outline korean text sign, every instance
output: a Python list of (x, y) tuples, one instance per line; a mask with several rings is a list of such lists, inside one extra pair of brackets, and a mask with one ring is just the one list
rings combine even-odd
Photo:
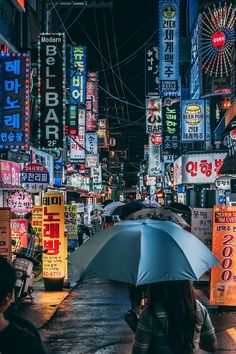
[(78, 116), (78, 135), (70, 139), (70, 160), (74, 162), (85, 162), (85, 110), (83, 109), (79, 109)]
[(210, 299), (210, 304), (234, 306), (236, 306), (236, 255), (235, 251), (236, 245), (236, 206), (214, 206), (213, 221), (213, 233), (212, 250), (221, 263), (211, 270)]
[(206, 122), (205, 115), (205, 100), (182, 100), (182, 141), (205, 141), (205, 126)]
[(51, 193), (49, 192), (44, 195), (43, 200), (43, 248), (48, 251), (43, 255), (43, 278), (62, 279), (65, 275), (65, 251), (64, 218), (64, 197), (62, 193), (56, 192)]
[(178, 153), (179, 149), (180, 141), (180, 99), (179, 97), (175, 98), (167, 97), (163, 100), (162, 114), (163, 128), (163, 150), (168, 152), (169, 153)]
[(65, 96), (66, 92), (65, 87), (65, 35), (62, 33), (56, 33), (54, 34), (41, 34), (39, 41), (39, 61), (38, 65), (39, 73), (38, 95), (39, 103), (39, 113), (40, 133), (39, 140), (41, 147), (50, 149), (63, 147), (64, 137), (65, 111)]
[(0, 208), (0, 255), (9, 260), (11, 260), (11, 230), (10, 225), (11, 213), (9, 208)]
[(43, 219), (43, 207), (41, 206), (33, 206), (32, 211), (32, 220), (31, 224), (34, 231), (37, 237), (37, 244), (38, 242), (41, 246), (42, 244), (42, 237)]
[(29, 146), (29, 131), (30, 133), (29, 124), (29, 91), (30, 58), (28, 54), (20, 54), (8, 53), (0, 55), (0, 77), (1, 81), (0, 92), (1, 105), (0, 118), (0, 149), (15, 149), (28, 150)]
[(146, 99), (146, 133), (148, 134), (161, 133), (162, 131), (162, 109), (161, 98), (159, 97), (150, 97)]
[(93, 132), (97, 130), (97, 124), (98, 104), (98, 76), (96, 72), (92, 72), (88, 73), (88, 76), (86, 84), (86, 131), (89, 132)]
[(226, 158), (226, 153), (207, 153), (205, 154), (197, 154), (185, 155), (181, 156), (181, 159), (177, 159), (174, 164), (174, 169), (177, 169), (177, 162), (178, 164), (178, 172), (181, 168), (181, 173), (178, 173), (179, 177), (181, 174), (181, 178), (176, 178), (177, 175), (175, 171), (175, 184), (190, 184), (197, 183), (195, 184), (204, 183), (214, 183), (218, 175), (219, 170), (223, 163), (225, 156)]
[(145, 69), (145, 86), (146, 96), (154, 95), (157, 96), (159, 91), (159, 54), (158, 47), (154, 45), (150, 44), (147, 44), (146, 50)]
[(77, 206), (75, 205), (65, 205), (65, 228), (68, 233), (69, 240), (70, 239), (75, 239), (77, 240), (78, 229), (77, 212)]
[(21, 174), (20, 176), (21, 169), (21, 165), (17, 163), (3, 160), (0, 160), (0, 188), (9, 188), (20, 187), (21, 185)]
[(81, 46), (77, 46), (75, 47), (71, 47), (70, 56), (70, 63), (71, 67), (70, 74), (70, 102), (74, 104), (84, 104), (86, 96), (85, 97), (86, 87), (86, 47)]
[(160, 81), (161, 87), (160, 89), (163, 94), (174, 94), (179, 96), (179, 0), (171, 1), (164, 1), (162, 0), (158, 2), (159, 4), (159, 43), (160, 47), (159, 50), (160, 72)]

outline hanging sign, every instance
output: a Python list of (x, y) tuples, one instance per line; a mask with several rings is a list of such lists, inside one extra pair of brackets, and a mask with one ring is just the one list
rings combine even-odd
[(231, 185), (230, 181), (235, 178), (231, 176), (222, 176), (220, 177), (219, 177), (215, 180), (215, 184), (218, 189), (225, 190), (229, 190), (231, 189)]
[(78, 229), (77, 210), (77, 205), (65, 205), (65, 229), (68, 233), (68, 235), (69, 239), (73, 239), (77, 240), (78, 238)]
[(90, 72), (92, 73), (88, 73), (88, 75), (86, 85), (86, 131), (89, 132), (95, 132), (97, 129), (97, 124), (98, 104), (98, 76), (96, 72)]
[(71, 47), (70, 54), (70, 62), (71, 66), (70, 75), (70, 102), (74, 104), (85, 104), (86, 79), (86, 47), (80, 46), (74, 46), (76, 47)]
[(162, 111), (161, 98), (159, 97), (150, 97), (146, 99), (146, 133), (148, 134), (161, 133), (162, 129)]
[(42, 236), (43, 218), (43, 207), (41, 206), (33, 206), (32, 211), (32, 218), (31, 225), (34, 231), (37, 236), (38, 240), (36, 241), (40, 244), (38, 245), (42, 245)]
[(21, 165), (17, 163), (9, 161), (1, 160), (0, 161), (0, 189), (12, 189), (17, 187), (21, 187), (21, 179), (20, 177)]
[(30, 61), (30, 56), (27, 54), (20, 54), (9, 53), (0, 55), (0, 77), (1, 81), (0, 92), (1, 99), (0, 122), (0, 149), (7, 149), (28, 150), (29, 146), (29, 138), (30, 130), (29, 125), (30, 121), (29, 112), (29, 103), (30, 99), (29, 96), (30, 92), (29, 87)]
[(204, 141), (205, 139), (205, 122), (206, 124), (205, 115), (205, 104), (204, 100), (182, 100), (182, 141)]
[(98, 155), (90, 154), (86, 154), (86, 158), (85, 165), (87, 168), (94, 168), (98, 167), (99, 163), (99, 157)]
[(162, 114), (163, 130), (162, 134), (163, 138), (163, 151), (172, 154), (176, 154), (179, 152), (180, 144), (180, 97), (172, 98), (174, 97), (164, 97), (162, 105)]
[(97, 154), (98, 152), (98, 140), (97, 133), (86, 133), (86, 153), (91, 154)]
[(212, 251), (220, 261), (220, 264), (215, 267), (211, 270), (210, 299), (210, 304), (221, 306), (236, 306), (236, 255), (235, 251), (236, 245), (236, 206), (214, 206), (213, 221), (213, 232)]
[(49, 173), (47, 169), (42, 165), (37, 163), (31, 163), (26, 166), (21, 172), (21, 177), (22, 187), (27, 191), (33, 193), (37, 193), (41, 192), (47, 188), (49, 184)]
[(145, 54), (146, 52), (145, 65), (145, 88), (146, 96), (157, 96), (160, 88), (159, 77), (159, 56), (158, 47), (155, 45), (148, 43), (146, 47)]
[(23, 192), (16, 192), (9, 198), (8, 205), (13, 213), (20, 215), (23, 215), (31, 211), (33, 205), (31, 196), (27, 193)]
[(108, 142), (107, 119), (105, 118), (100, 118), (102, 119), (98, 119), (98, 130), (97, 130), (98, 146), (100, 148), (108, 148)]
[(39, 115), (40, 131), (39, 142), (41, 147), (51, 149), (64, 147), (64, 136), (65, 114), (65, 98), (66, 93), (65, 80), (65, 33), (41, 33), (38, 46), (39, 50), (39, 55), (38, 70), (39, 68), (38, 87)]
[(43, 249), (47, 249), (47, 252), (43, 254), (43, 278), (50, 279), (55, 279), (59, 280), (64, 278), (65, 274), (65, 256), (66, 258), (65, 249), (64, 220), (64, 194), (57, 192), (46, 192), (43, 198)]

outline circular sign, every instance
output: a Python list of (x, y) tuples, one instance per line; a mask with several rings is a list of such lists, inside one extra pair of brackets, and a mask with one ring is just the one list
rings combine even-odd
[(162, 135), (159, 133), (151, 135), (151, 141), (153, 145), (158, 146), (162, 144)]
[(44, 190), (48, 187), (49, 183), (49, 173), (47, 169), (42, 165), (38, 163), (31, 163), (26, 166), (21, 172), (21, 182), (24, 189), (29, 192), (34, 193), (38, 193)]
[(169, 5), (164, 5), (162, 9), (162, 12), (164, 17), (169, 19), (174, 17), (176, 14), (176, 8), (174, 4), (167, 4)]
[(202, 109), (200, 105), (196, 103), (192, 103), (194, 104), (189, 104), (186, 106), (184, 118), (188, 124), (189, 125), (193, 126), (198, 125), (201, 121), (203, 117), (203, 114)]
[(236, 140), (236, 128), (231, 131), (230, 132), (230, 137), (232, 140)]
[(225, 175), (225, 176), (218, 177), (215, 181), (215, 185), (218, 189), (225, 190), (230, 190), (230, 183), (231, 179), (235, 178), (234, 177)]
[(218, 32), (215, 32), (212, 38), (212, 45), (216, 48), (220, 48), (224, 46), (226, 42), (226, 37), (224, 33), (225, 32), (220, 31), (216, 31)]
[(10, 207), (11, 211), (15, 213), (16, 214), (23, 215), (31, 211), (33, 204), (32, 200), (29, 194), (24, 192), (16, 192), (9, 198), (8, 205)]

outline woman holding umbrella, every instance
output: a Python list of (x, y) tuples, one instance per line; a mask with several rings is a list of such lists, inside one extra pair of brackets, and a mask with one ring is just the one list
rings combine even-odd
[(135, 342), (133, 348), (132, 354), (165, 354), (169, 353), (176, 354), (189, 354), (197, 352), (200, 348), (209, 352), (215, 352), (217, 348), (217, 342), (214, 329), (208, 314), (207, 310), (195, 297), (192, 283), (188, 280), (180, 280), (178, 281), (171, 281), (155, 283), (151, 284), (149, 289), (150, 293), (149, 304), (145, 310), (141, 314), (135, 334)]

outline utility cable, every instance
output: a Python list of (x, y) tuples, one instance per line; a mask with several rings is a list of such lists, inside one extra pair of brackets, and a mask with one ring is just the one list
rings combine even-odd
[(111, 94), (107, 91), (101, 86), (99, 84), (99, 88), (107, 94), (113, 98), (119, 101), (129, 105), (132, 106), (139, 108), (143, 110), (147, 109), (143, 106), (139, 106), (135, 104), (121, 99)]
[(59, 14), (57, 9), (56, 6), (56, 5), (53, 0), (50, 0), (53, 6), (54, 7), (50, 10), (53, 10), (54, 9), (64, 29), (67, 35), (71, 42), (72, 45), (73, 43), (73, 41), (71, 37), (64, 24), (64, 23), (61, 18), (60, 14)]

